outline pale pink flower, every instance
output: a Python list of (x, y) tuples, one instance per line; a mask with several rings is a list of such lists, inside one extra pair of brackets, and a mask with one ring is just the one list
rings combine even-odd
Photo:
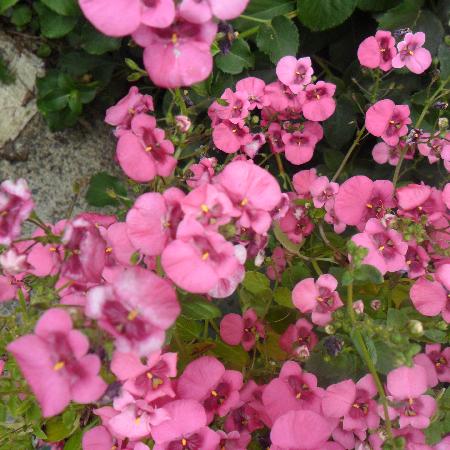
[(293, 93), (297, 94), (302, 90), (311, 82), (311, 78), (314, 72), (311, 63), (311, 59), (308, 57), (298, 59), (293, 56), (285, 56), (278, 61), (276, 68), (276, 73), (279, 81), (288, 86)]
[(415, 33), (407, 33), (404, 38), (404, 40), (397, 44), (398, 54), (392, 59), (392, 66), (395, 68), (401, 68), (405, 66), (412, 72), (416, 74), (421, 74), (431, 65), (432, 59), (430, 52), (427, 49), (423, 48), (425, 41), (425, 33), (421, 32)]

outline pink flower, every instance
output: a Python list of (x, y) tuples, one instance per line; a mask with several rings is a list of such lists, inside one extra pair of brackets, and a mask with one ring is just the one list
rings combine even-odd
[(358, 49), (358, 59), (361, 65), (372, 69), (379, 68), (386, 72), (392, 68), (392, 60), (397, 53), (395, 46), (395, 40), (392, 36), (391, 32), (380, 30), (376, 32), (375, 36), (370, 36), (362, 41)]
[(393, 400), (396, 402), (400, 401), (400, 405), (394, 408), (389, 407), (389, 415), (391, 419), (399, 417), (400, 429), (410, 425), (415, 428), (423, 429), (428, 427), (430, 423), (430, 418), (436, 410), (436, 401), (430, 396), (426, 395), (422, 395), (427, 389), (427, 375), (425, 369), (421, 366), (415, 365), (410, 368), (404, 366), (393, 370), (387, 375), (387, 389)]
[(102, 273), (106, 262), (106, 244), (98, 229), (94, 224), (79, 216), (73, 220), (64, 224), (64, 233), (62, 239), (64, 245), (64, 249), (67, 255), (62, 265), (61, 271), (64, 276), (72, 280), (84, 283), (96, 283), (100, 282)]
[(305, 122), (301, 131), (295, 131), (292, 133), (282, 132), (282, 140), (285, 145), (285, 155), (287, 160), (296, 165), (303, 164), (311, 160), (313, 155), (314, 149), (317, 142), (321, 140), (323, 136), (323, 130), (321, 126), (314, 122)]
[(181, 288), (194, 293), (206, 293), (215, 288), (221, 279), (231, 278), (238, 269), (240, 262), (236, 259), (233, 245), (225, 240), (221, 234), (206, 229), (197, 221), (191, 218), (187, 218), (179, 225), (176, 238), (163, 250), (161, 262), (166, 274)]
[(131, 121), (135, 115), (144, 113), (154, 110), (153, 100), (152, 96), (141, 94), (136, 86), (132, 86), (130, 89), (128, 94), (124, 97), (115, 105), (107, 109), (106, 113), (105, 122), (113, 126), (117, 126), (119, 130), (131, 128)]
[(274, 378), (265, 388), (262, 397), (263, 403), (272, 422), (275, 422), (279, 417), (292, 410), (310, 410), (321, 413), (321, 398), (323, 395), (323, 389), (317, 387), (317, 378), (312, 374), (303, 371), (301, 367), (295, 362), (291, 361), (287, 361), (283, 365), (278, 378)]
[(242, 434), (237, 431), (232, 431), (226, 434), (223, 430), (218, 430), (217, 432), (221, 438), (218, 449), (219, 448), (222, 450), (246, 450), (248, 445), (251, 440), (251, 434), (243, 432)]
[(140, 267), (126, 268), (120, 273), (112, 284), (94, 287), (88, 293), (85, 313), (88, 317), (98, 320), (100, 327), (104, 329), (115, 338), (117, 349), (122, 352), (134, 351), (141, 355), (146, 355), (161, 348), (165, 337), (164, 331), (173, 324), (180, 312), (180, 307), (177, 300), (175, 291), (168, 281), (160, 278), (151, 272)]
[(293, 93), (297, 94), (302, 90), (311, 82), (311, 78), (314, 72), (311, 65), (311, 59), (308, 57), (301, 58), (297, 60), (294, 56), (285, 56), (278, 61), (276, 68), (276, 73), (279, 81), (288, 86)]
[(310, 188), (310, 192), (313, 198), (313, 203), (316, 208), (320, 208), (324, 206), (332, 206), (334, 203), (334, 198), (337, 193), (339, 189), (339, 185), (334, 182), (330, 182), (327, 177), (323, 176), (318, 178), (311, 184)]
[(181, 132), (183, 133), (187, 133), (190, 129), (192, 125), (192, 123), (188, 116), (182, 115), (178, 115), (176, 116), (175, 117), (175, 121), (176, 125)]
[(170, 240), (175, 238), (177, 227), (183, 216), (181, 208), (181, 202), (184, 197), (184, 193), (180, 190), (176, 188), (171, 188), (165, 191), (163, 195), (152, 192), (141, 195), (129, 211), (126, 218), (127, 231), (128, 237), (134, 247), (144, 254), (153, 256), (160, 255)]
[(117, 145), (117, 158), (121, 167), (127, 175), (132, 179), (139, 182), (145, 182), (150, 181), (158, 175), (164, 177), (169, 176), (173, 171), (177, 163), (176, 159), (172, 156), (174, 152), (174, 146), (170, 141), (165, 139), (165, 134), (163, 130), (156, 127), (156, 122), (155, 118), (144, 114), (138, 114), (131, 120), (131, 130), (121, 132)]
[(265, 338), (265, 332), (263, 323), (259, 320), (254, 310), (249, 308), (242, 316), (233, 313), (231, 314), (226, 314), (221, 321), (220, 326), (220, 336), (225, 343), (235, 346), (241, 344), (245, 351), (249, 351), (254, 347), (258, 338)]
[(239, 124), (243, 125), (245, 119), (249, 114), (249, 110), (250, 104), (247, 93), (238, 91), (235, 93), (229, 88), (227, 88), (222, 95), (220, 99), (227, 104), (223, 105), (217, 102), (211, 106), (214, 108), (215, 114), (220, 120), (227, 120), (233, 124)]
[(220, 440), (219, 434), (207, 427), (207, 417), (204, 409), (196, 400), (176, 400), (165, 405), (164, 408), (169, 415), (170, 419), (152, 428), (152, 437), (155, 442), (154, 450), (172, 450), (191, 449), (216, 450)]
[(331, 385), (327, 388), (322, 399), (322, 409), (325, 416), (335, 418), (343, 418), (343, 430), (355, 432), (378, 428), (380, 420), (377, 410), (377, 402), (373, 399), (377, 394), (377, 389), (375, 384), (371, 375), (366, 375), (355, 384), (352, 380), (345, 380), (339, 383)]
[(330, 436), (333, 426), (321, 415), (315, 412), (307, 410), (290, 411), (276, 420), (271, 430), (270, 437), (273, 445), (277, 449), (286, 450), (290, 449), (303, 450), (317, 450), (319, 449), (326, 450), (326, 442)]
[(256, 108), (261, 109), (264, 107), (269, 105), (269, 102), (265, 95), (265, 87), (266, 85), (264, 81), (258, 78), (254, 77), (248, 77), (238, 81), (236, 84), (236, 90), (237, 92), (246, 94), (249, 105), (248, 109), (252, 110)]
[(318, 178), (316, 169), (312, 169), (299, 171), (293, 177), (292, 181), (296, 192), (304, 197), (309, 196), (310, 194), (310, 188), (314, 181)]
[(182, 209), (186, 217), (190, 217), (197, 220), (204, 226), (212, 229), (217, 230), (219, 226), (228, 223), (232, 218), (240, 215), (240, 211), (235, 208), (226, 194), (212, 184), (203, 184), (190, 192), (181, 202)]
[(100, 368), (100, 360), (96, 355), (88, 354), (89, 342), (85, 335), (72, 328), (72, 322), (69, 314), (61, 309), (52, 308), (44, 313), (37, 323), (35, 329), (35, 334), (30, 334), (20, 337), (6, 347), (14, 356), (25, 378), (29, 384), (39, 403), (44, 417), (48, 417), (56, 415), (63, 411), (71, 400), (81, 404), (90, 403), (99, 399), (106, 389), (106, 384), (98, 375)]
[(369, 251), (362, 263), (372, 265), (378, 269), (383, 275), (387, 272), (395, 272), (404, 269), (406, 265), (405, 257), (408, 247), (408, 243), (404, 242), (401, 234), (393, 229), (386, 228), (376, 219), (369, 219), (366, 225), (364, 232), (353, 236), (352, 240), (359, 246), (365, 247)]
[(442, 158), (444, 162), (450, 160), (450, 133), (445, 134), (445, 139), (440, 139), (438, 135), (432, 138), (429, 134), (425, 133), (421, 136), (430, 141), (418, 144), (418, 149), (421, 154), (428, 157), (430, 164), (432, 164), (438, 161)]
[(290, 206), (287, 212), (279, 221), (280, 228), (289, 238), (293, 243), (300, 243), (314, 231), (314, 225), (307, 213), (307, 209), (303, 206), (294, 204), (297, 197), (294, 193), (288, 193), (289, 197), (291, 201)]
[(332, 312), (344, 305), (336, 291), (337, 285), (337, 281), (332, 275), (326, 274), (320, 276), (316, 282), (311, 278), (307, 278), (296, 284), (292, 293), (293, 304), (303, 313), (312, 313), (312, 322), (318, 325), (323, 326), (332, 321)]
[(225, 191), (233, 203), (241, 212), (241, 216), (239, 219), (239, 225), (248, 228), (252, 228), (257, 233), (262, 234), (267, 232), (271, 224), (271, 219), (270, 212), (281, 202), (281, 193), (279, 185), (275, 178), (269, 172), (250, 162), (237, 161), (229, 163), (221, 173), (217, 176), (216, 181)]
[(207, 78), (211, 71), (213, 62), (210, 47), (215, 37), (217, 30), (217, 24), (210, 22), (195, 24), (180, 19), (169, 27), (163, 29), (141, 26), (133, 33), (133, 39), (144, 48), (144, 63), (151, 80), (158, 86), (166, 88), (172, 88), (191, 85), (202, 81)]
[[(380, 142), (373, 147), (372, 152), (372, 156), (375, 162), (379, 164), (383, 164), (388, 163), (391, 165), (396, 166), (399, 161), (401, 152), (405, 145), (401, 140), (395, 147), (387, 145), (385, 142)], [(415, 146), (408, 146), (405, 154), (404, 159), (409, 160), (414, 159)]]
[(204, 183), (209, 183), (214, 175), (214, 169), (217, 163), (217, 159), (213, 157), (213, 158), (201, 158), (198, 164), (193, 164), (189, 166), (189, 170), (192, 174), (192, 176), (186, 180), (187, 185), (192, 188), (194, 188)]
[(348, 225), (355, 225), (362, 229), (369, 218), (375, 217), (381, 219), (386, 213), (389, 208), (393, 208), (395, 204), (393, 197), (394, 189), (392, 183), (387, 180), (379, 180), (373, 181), (364, 176), (354, 176), (345, 181), (340, 187), (335, 199), (334, 207), (337, 218)]
[(280, 347), (289, 354), (299, 355), (300, 353), (305, 352), (305, 348), (309, 352), (314, 348), (318, 341), (317, 335), (313, 331), (313, 325), (305, 319), (299, 319), (295, 324), (291, 324), (281, 336), (279, 342)]
[(221, 417), (226, 416), (232, 408), (236, 407), (239, 401), (239, 392), (243, 383), (243, 377), (240, 372), (233, 370), (226, 370), (223, 364), (213, 357), (208, 356), (204, 356), (189, 363), (178, 380), (177, 391), (179, 398), (196, 400), (202, 404), (205, 409), (208, 423), (212, 421), (216, 413)]
[(284, 251), (281, 247), (277, 247), (273, 250), (271, 260), (272, 264), (267, 268), (266, 273), (269, 279), (281, 281), (281, 276), (287, 264)]
[(212, 135), (214, 144), (217, 148), (227, 153), (235, 153), (243, 146), (249, 144), (252, 140), (252, 136), (249, 131), (248, 127), (238, 124), (234, 124), (229, 121), (225, 121), (214, 126)]
[(14, 276), (26, 271), (28, 267), (26, 263), (27, 261), (27, 257), (25, 254), (21, 254), (17, 253), (16, 249), (11, 247), (5, 252), (0, 255), (0, 267), (3, 271), (3, 273)]
[(84, 14), (98, 30), (107, 35), (112, 36), (124, 36), (133, 33), (138, 27), (140, 23), (150, 26), (161, 28), (167, 27), (171, 24), (175, 17), (175, 6), (173, 0), (155, 0), (151, 2), (143, 0), (117, 0), (112, 4), (106, 0), (80, 0), (79, 4)]
[(415, 364), (422, 366), (426, 370), (428, 386), (431, 387), (437, 386), (438, 382), (450, 382), (450, 346), (442, 350), (440, 344), (427, 344), (425, 347), (425, 353), (421, 353), (415, 356), (414, 359)]
[(423, 247), (418, 245), (413, 241), (408, 241), (408, 249), (405, 257), (408, 273), (409, 278), (416, 278), (420, 276), (425, 275), (426, 271), (430, 258), (427, 252)]
[(179, 12), (182, 17), (188, 21), (194, 23), (201, 23), (209, 21), (214, 16), (221, 20), (229, 20), (238, 17), (245, 9), (250, 0), (232, 0), (226, 4), (225, 6), (221, 0), (182, 0), (179, 6)]
[(389, 145), (394, 146), (398, 144), (400, 137), (405, 135), (408, 133), (408, 129), (407, 125), (411, 123), (409, 105), (396, 105), (391, 99), (385, 99), (377, 102), (369, 108), (366, 114), (365, 124), (368, 131), (373, 135), (381, 138)]
[(25, 180), (21, 179), (15, 181), (9, 180), (3, 181), (0, 185), (0, 245), (10, 245), (13, 239), (17, 238), (20, 234), (22, 224), (29, 216), (34, 207), (34, 204), (31, 198), (31, 192)]
[(266, 143), (266, 139), (264, 134), (262, 133), (256, 133), (258, 134), (253, 134), (251, 135), (252, 139), (252, 141), (244, 145), (241, 149), (249, 158), (253, 159), (256, 155), (262, 146)]
[(421, 32), (415, 33), (407, 33), (402, 41), (397, 45), (398, 53), (392, 60), (392, 66), (395, 68), (401, 68), (405, 66), (412, 72), (416, 74), (422, 74), (431, 64), (432, 60), (430, 52), (426, 49), (421, 47), (425, 44), (425, 33)]
[(329, 118), (334, 113), (336, 106), (336, 101), (332, 98), (335, 92), (336, 88), (335, 84), (319, 81), (315, 84), (310, 84), (301, 92), (302, 104), (303, 104), (302, 109), (304, 117), (309, 120), (314, 121), (323, 121)]
[(111, 371), (124, 383), (122, 388), (136, 397), (145, 399), (148, 403), (165, 396), (175, 397), (175, 393), (172, 387), (170, 379), (176, 377), (177, 373), (176, 365), (177, 361), (177, 353), (161, 353), (161, 351), (157, 351), (148, 356), (146, 364), (142, 363), (138, 355), (131, 353), (127, 353), (115, 352), (112, 359), (111, 366)]
[(441, 313), (445, 321), (450, 322), (450, 303), (447, 291), (441, 283), (435, 280), (431, 281), (425, 278), (419, 278), (411, 288), (410, 293), (411, 300), (415, 308), (422, 314), (426, 316), (436, 316)]

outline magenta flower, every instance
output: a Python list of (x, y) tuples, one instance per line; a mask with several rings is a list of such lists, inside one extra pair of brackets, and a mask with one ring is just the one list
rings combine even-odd
[(343, 430), (357, 432), (378, 428), (380, 420), (377, 410), (378, 406), (377, 402), (373, 399), (377, 394), (376, 386), (371, 375), (369, 374), (359, 380), (356, 384), (351, 380), (345, 380), (339, 383), (331, 385), (327, 388), (322, 399), (322, 409), (325, 416), (335, 418), (343, 419)]
[(25, 378), (29, 384), (39, 403), (44, 417), (54, 416), (62, 412), (71, 401), (84, 404), (93, 402), (99, 399), (106, 389), (106, 384), (98, 375), (100, 368), (100, 360), (95, 354), (88, 354), (89, 342), (85, 335), (72, 328), (72, 321), (69, 314), (61, 309), (52, 308), (44, 313), (37, 323), (35, 329), (35, 334), (29, 334), (21, 337), (10, 343), (7, 348), (14, 356)]
[(249, 102), (247, 93), (238, 91), (235, 93), (229, 88), (227, 88), (222, 95), (221, 98), (227, 105), (222, 105), (216, 102), (212, 106), (217, 117), (222, 120), (227, 120), (233, 124), (239, 124), (243, 125), (246, 117), (249, 115), (250, 102)]
[(236, 257), (233, 245), (229, 242), (219, 233), (205, 229), (199, 222), (191, 218), (187, 218), (179, 224), (176, 238), (163, 250), (161, 262), (166, 274), (181, 288), (194, 293), (207, 293), (216, 287), (221, 279), (228, 279), (233, 277), (241, 264)]
[(425, 33), (421, 32), (415, 33), (407, 33), (402, 41), (397, 45), (398, 53), (392, 60), (392, 66), (395, 68), (401, 68), (405, 66), (412, 72), (416, 74), (421, 74), (431, 65), (432, 59), (430, 52), (427, 49), (423, 48), (425, 41)]
[(351, 238), (358, 245), (368, 249), (368, 253), (362, 263), (372, 265), (378, 269), (383, 275), (387, 272), (395, 272), (406, 268), (406, 263), (405, 256), (408, 249), (408, 244), (404, 242), (401, 234), (395, 230), (386, 228), (376, 219), (369, 219), (363, 233), (358, 233)]
[(132, 179), (139, 182), (145, 182), (150, 181), (158, 175), (164, 177), (171, 175), (177, 163), (176, 159), (172, 156), (174, 152), (174, 146), (169, 140), (165, 139), (165, 132), (161, 129), (156, 127), (156, 118), (144, 114), (138, 114), (131, 120), (131, 129), (121, 132), (117, 145), (117, 158), (121, 167), (127, 175)]
[(133, 33), (141, 23), (153, 27), (164, 28), (169, 26), (175, 18), (175, 6), (173, 0), (117, 0), (112, 3), (106, 0), (80, 0), (79, 4), (84, 14), (88, 19), (98, 30), (107, 35), (112, 36), (124, 36)]
[(429, 139), (429, 141), (425, 143), (419, 143), (417, 146), (419, 151), (422, 155), (427, 157), (431, 165), (432, 164), (438, 161), (442, 158), (445, 162), (450, 160), (450, 133), (445, 134), (445, 139), (436, 136), (432, 138), (429, 134), (425, 133), (421, 136), (425, 139)]
[(221, 321), (220, 326), (220, 336), (225, 343), (235, 346), (241, 344), (245, 351), (250, 351), (255, 345), (257, 339), (265, 337), (265, 331), (263, 323), (258, 318), (254, 310), (250, 308), (241, 316), (238, 314), (226, 314)]
[(363, 40), (359, 46), (357, 56), (361, 65), (372, 69), (379, 68), (386, 72), (392, 68), (392, 61), (397, 53), (395, 46), (395, 40), (392, 36), (391, 32), (380, 30), (376, 32), (375, 36), (371, 36)]
[(243, 383), (243, 377), (240, 372), (233, 370), (226, 370), (223, 364), (213, 357), (208, 356), (204, 356), (189, 363), (178, 380), (177, 391), (179, 398), (196, 400), (202, 404), (206, 412), (207, 419), (207, 423), (211, 423), (216, 413), (221, 417), (226, 416), (230, 410), (237, 406), (239, 401), (239, 392)]
[(296, 165), (304, 164), (312, 159), (315, 147), (318, 141), (322, 140), (323, 134), (323, 130), (321, 126), (314, 122), (305, 122), (301, 130), (292, 132), (294, 133), (281, 132), (282, 140), (285, 145), (285, 155), (287, 160)]
[(164, 408), (169, 415), (170, 419), (152, 428), (152, 437), (155, 442), (154, 450), (178, 450), (191, 449), (216, 450), (220, 440), (220, 436), (215, 432), (207, 427), (207, 420), (204, 408), (196, 400), (176, 400), (165, 405)]
[(450, 346), (442, 349), (440, 344), (427, 344), (425, 347), (425, 353), (421, 353), (415, 356), (414, 359), (415, 364), (422, 366), (426, 370), (428, 387), (435, 387), (440, 382), (450, 382)]
[(287, 361), (283, 365), (278, 378), (272, 379), (269, 384), (265, 387), (262, 398), (263, 403), (272, 423), (274, 423), (281, 416), (292, 410), (310, 410), (320, 414), (321, 410), (321, 399), (323, 395), (323, 389), (317, 386), (317, 379), (315, 375), (303, 371), (301, 367), (295, 362), (291, 361)]
[(3, 181), (0, 185), (0, 245), (10, 245), (13, 239), (17, 238), (20, 234), (22, 224), (29, 216), (34, 207), (34, 204), (31, 198), (31, 192), (25, 180), (21, 179), (15, 181), (9, 180)]
[(144, 365), (138, 355), (131, 353), (127, 353), (115, 352), (112, 359), (111, 366), (111, 370), (123, 383), (123, 388), (136, 397), (145, 399), (148, 403), (165, 396), (175, 398), (175, 394), (170, 379), (176, 377), (177, 373), (176, 365), (177, 361), (177, 353), (161, 353), (161, 351), (156, 351), (148, 356)]
[(403, 366), (393, 370), (387, 375), (387, 389), (391, 400), (400, 403), (395, 408), (391, 407), (388, 408), (389, 416), (392, 419), (399, 417), (400, 429), (410, 425), (415, 428), (423, 429), (428, 427), (430, 423), (430, 418), (434, 413), (436, 409), (436, 402), (432, 396), (422, 394), (428, 389), (426, 370), (421, 366), (415, 365), (411, 368)]
[(410, 114), (410, 110), (408, 105), (396, 105), (391, 99), (385, 99), (379, 101), (370, 107), (366, 113), (366, 117), (365, 122), (367, 130), (373, 135), (382, 138), (388, 145), (395, 146), (398, 144), (400, 137), (405, 135), (408, 133), (408, 129), (407, 125), (411, 123)]
[(134, 351), (140, 355), (146, 355), (161, 348), (165, 337), (164, 331), (173, 324), (180, 312), (180, 307), (177, 300), (175, 291), (168, 281), (160, 278), (152, 272), (139, 267), (132, 267), (123, 270), (117, 277), (112, 284), (94, 287), (88, 293), (85, 313), (88, 317), (98, 320), (99, 326), (105, 330), (115, 338), (117, 349), (122, 352)]
[(296, 205), (295, 201), (298, 197), (293, 193), (287, 193), (291, 201), (289, 209), (283, 217), (279, 221), (280, 228), (289, 238), (293, 243), (299, 243), (303, 241), (305, 237), (309, 236), (314, 231), (314, 224), (309, 216), (305, 207), (300, 205)]
[(407, 268), (409, 278), (417, 278), (426, 274), (426, 270), (429, 262), (430, 261), (430, 257), (427, 252), (422, 246), (418, 245), (413, 241), (408, 241), (408, 249), (406, 253), (405, 257)]
[(307, 278), (296, 284), (292, 293), (293, 304), (303, 313), (312, 313), (312, 323), (323, 326), (332, 321), (332, 312), (344, 305), (343, 304), (339, 295), (336, 291), (337, 285), (337, 281), (332, 275), (324, 274), (319, 277), (316, 282), (311, 278)]
[(128, 237), (134, 247), (144, 254), (152, 256), (161, 254), (164, 249), (170, 240), (175, 238), (176, 230), (183, 216), (181, 208), (181, 202), (185, 196), (183, 192), (176, 188), (170, 188), (162, 194), (152, 192), (144, 194), (137, 198), (134, 205), (129, 211), (126, 218), (127, 232)]
[(302, 170), (298, 172), (294, 175), (292, 179), (295, 191), (303, 197), (310, 197), (310, 188), (314, 181), (318, 178), (317, 174), (317, 170), (314, 168), (307, 170)]
[(192, 174), (192, 176), (186, 180), (187, 185), (192, 188), (197, 187), (204, 183), (209, 183), (214, 175), (215, 171), (214, 170), (217, 163), (217, 159), (213, 157), (211, 158), (201, 158), (198, 164), (193, 164), (189, 166), (189, 170)]
[(450, 302), (447, 289), (440, 282), (436, 280), (431, 281), (425, 278), (419, 278), (411, 288), (410, 293), (411, 300), (415, 308), (422, 314), (426, 316), (436, 316), (442, 313), (443, 319), (450, 324)]
[(335, 84), (319, 81), (315, 84), (309, 84), (304, 91), (301, 91), (302, 111), (305, 118), (312, 121), (323, 121), (329, 118), (334, 113), (336, 106), (336, 101), (332, 98), (335, 92), (336, 88)]
[(395, 207), (395, 202), (393, 198), (394, 188), (392, 182), (385, 180), (379, 180), (373, 181), (364, 176), (354, 176), (345, 181), (340, 187), (335, 199), (334, 207), (337, 218), (341, 221), (348, 225), (356, 225), (359, 229), (363, 229), (367, 220), (374, 217), (381, 219), (389, 209)]
[(242, 93), (246, 95), (249, 105), (248, 109), (252, 110), (256, 108), (261, 109), (264, 107), (269, 105), (269, 102), (265, 95), (265, 87), (266, 85), (264, 81), (258, 78), (254, 77), (248, 77), (238, 81), (236, 84), (236, 90), (238, 93)]
[(270, 212), (281, 202), (281, 193), (279, 185), (275, 178), (269, 172), (250, 162), (237, 161), (229, 163), (221, 173), (217, 176), (216, 181), (225, 191), (233, 203), (241, 212), (241, 216), (238, 222), (240, 226), (247, 228), (251, 228), (257, 233), (262, 234), (267, 232), (271, 224), (271, 219)]
[(238, 17), (246, 8), (250, 0), (232, 0), (225, 5), (221, 0), (182, 0), (179, 6), (179, 12), (182, 17), (188, 21), (194, 23), (201, 23), (209, 21), (214, 16), (221, 20), (229, 20)]
[(285, 269), (287, 264), (285, 256), (285, 251), (280, 247), (275, 247), (272, 253), (271, 260), (271, 265), (266, 269), (266, 273), (269, 279), (281, 281), (281, 276)]
[[(384, 142), (380, 142), (373, 147), (372, 152), (372, 156), (375, 162), (379, 164), (383, 164), (388, 163), (391, 165), (395, 166), (398, 164), (402, 150), (406, 144), (402, 141), (398, 141), (400, 142), (395, 146), (389, 146)], [(415, 146), (408, 146), (408, 147), (404, 156), (404, 159), (409, 160), (413, 159), (415, 151)]]
[(318, 341), (317, 335), (313, 331), (313, 325), (305, 319), (299, 319), (295, 324), (291, 324), (281, 336), (279, 342), (280, 347), (289, 354), (300, 356), (309, 356), (310, 351), (314, 348)]
[(188, 86), (200, 82), (207, 78), (211, 71), (213, 62), (210, 47), (215, 37), (217, 30), (217, 24), (210, 22), (195, 24), (185, 21), (180, 18), (174, 23), (165, 29), (145, 26), (140, 26), (133, 34), (133, 38), (140, 46), (144, 47), (144, 63), (149, 76), (156, 85), (166, 88), (173, 88), (181, 86)]
[(271, 448), (278, 450), (286, 450), (290, 449), (301, 450), (327, 450), (326, 442), (330, 436), (333, 428), (332, 424), (321, 415), (315, 412), (307, 410), (294, 410), (287, 413), (276, 420), (271, 430), (270, 437), (273, 444)]
[(246, 450), (248, 445), (251, 440), (251, 434), (243, 432), (242, 434), (237, 431), (232, 431), (228, 433), (221, 430), (216, 431), (220, 437), (219, 448), (222, 450)]
[(285, 56), (278, 61), (276, 68), (276, 73), (280, 82), (288, 86), (293, 93), (297, 94), (301, 91), (311, 82), (311, 78), (314, 72), (311, 63), (311, 59), (308, 57), (301, 58), (297, 60), (294, 56)]
[(118, 131), (131, 128), (131, 121), (136, 114), (141, 114), (154, 110), (153, 100), (152, 96), (141, 94), (136, 86), (132, 86), (130, 89), (128, 94), (124, 97), (115, 105), (107, 109), (106, 113), (105, 122), (110, 125), (118, 127)]
[(339, 185), (334, 182), (330, 182), (327, 177), (323, 176), (318, 178), (310, 185), (310, 192), (313, 198), (313, 203), (316, 208), (320, 208), (324, 206), (332, 206), (334, 203), (334, 198), (337, 193), (339, 189)]

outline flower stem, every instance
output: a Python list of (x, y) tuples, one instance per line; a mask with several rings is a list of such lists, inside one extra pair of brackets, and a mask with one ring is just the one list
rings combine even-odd
[(392, 426), (388, 413), (388, 402), (382, 383), (378, 374), (374, 363), (367, 348), (366, 344), (360, 331), (357, 327), (356, 315), (353, 306), (353, 283), (350, 283), (347, 288), (347, 311), (353, 326), (353, 332), (362, 353), (363, 359), (373, 378), (382, 403), (387, 434), (389, 439), (393, 441)]
[(355, 149), (359, 144), (366, 129), (364, 125), (360, 131), (359, 131), (355, 140), (347, 152), (344, 158), (336, 172), (333, 177), (331, 181), (335, 181), (339, 176), (345, 167), (352, 154)]

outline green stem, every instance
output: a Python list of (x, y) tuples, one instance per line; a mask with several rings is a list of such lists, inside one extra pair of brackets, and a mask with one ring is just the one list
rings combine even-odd
[(375, 73), (375, 82), (371, 95), (371, 103), (375, 103), (377, 99), (378, 89), (379, 91), (380, 77), (380, 72), (377, 70)]
[(359, 144), (366, 129), (364, 125), (360, 131), (359, 131), (355, 140), (352, 145), (347, 152), (344, 158), (336, 172), (333, 177), (331, 181), (335, 181), (339, 176), (345, 167), (353, 152)]
[(373, 378), (383, 406), (384, 417), (386, 428), (386, 432), (390, 440), (393, 440), (392, 425), (388, 413), (388, 401), (381, 381), (362, 335), (357, 327), (357, 321), (355, 312), (353, 308), (353, 282), (347, 288), (347, 311), (353, 326), (353, 332), (355, 337), (362, 352), (363, 359)]
[(311, 259), (311, 263), (317, 274), (318, 275), (320, 276), (323, 273), (321, 269), (316, 260), (317, 259)]
[(278, 153), (275, 154), (276, 161), (280, 176), (284, 177), (285, 173), (285, 172), (281, 158), (280, 154)]
[(240, 15), (239, 18), (244, 19), (250, 21), (252, 21), (262, 23), (267, 23), (271, 21), (266, 19), (261, 19), (256, 17), (245, 15)]

